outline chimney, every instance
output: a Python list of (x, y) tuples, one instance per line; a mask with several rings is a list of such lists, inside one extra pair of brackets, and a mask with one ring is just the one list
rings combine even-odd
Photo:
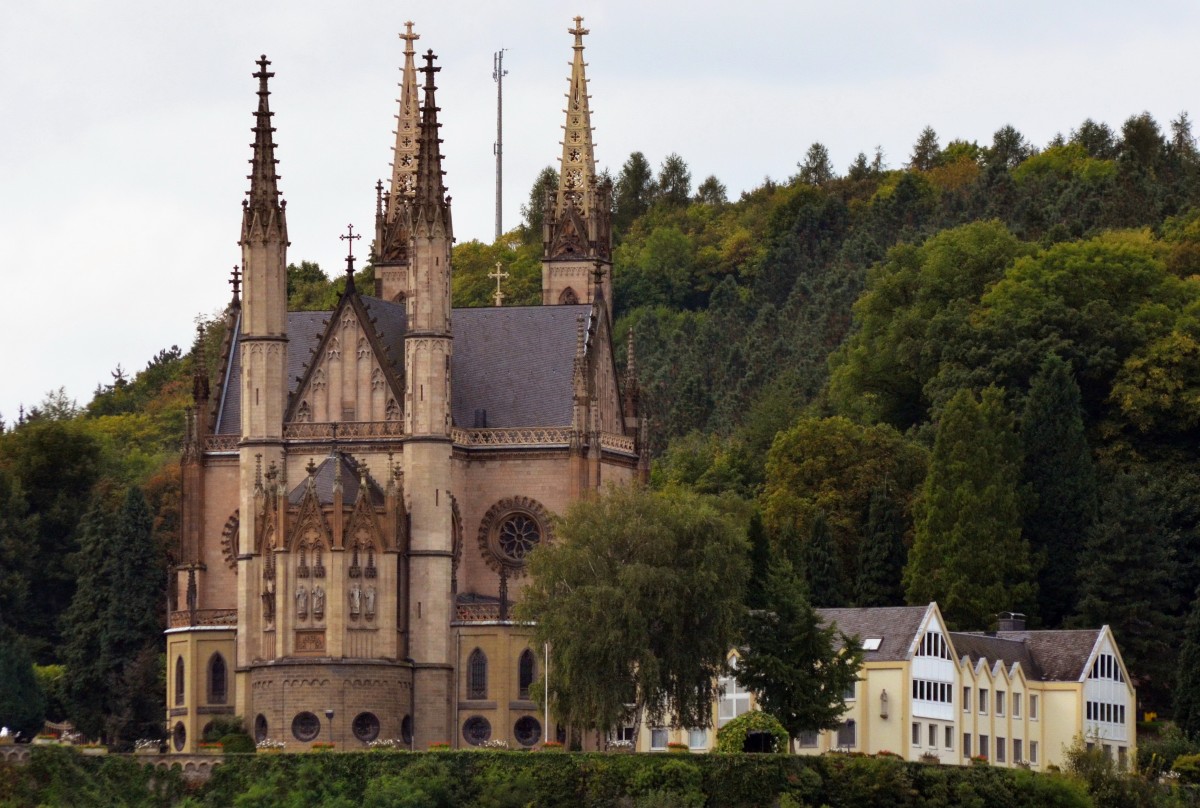
[(1003, 632), (1025, 631), (1026, 617), (1023, 613), (1007, 612), (1003, 612), (998, 615), (998, 631)]

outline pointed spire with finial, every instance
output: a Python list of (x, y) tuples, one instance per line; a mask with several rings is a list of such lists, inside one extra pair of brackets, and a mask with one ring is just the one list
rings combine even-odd
[(559, 215), (563, 214), (569, 205), (586, 217), (591, 196), (588, 192), (596, 177), (585, 66), (583, 37), (590, 32), (582, 26), (583, 18), (576, 15), (574, 27), (567, 31), (574, 36), (574, 54), (569, 82), (559, 185), (556, 200), (556, 209)]
[(405, 41), (404, 62), (400, 87), (399, 110), (392, 167), (392, 176), (390, 190), (391, 208), (388, 212), (388, 221), (394, 219), (402, 199), (410, 199), (414, 193), (419, 141), (420, 111), (413, 44), (419, 37), (413, 30), (413, 23), (409, 20), (405, 24), (405, 32), (398, 36)]
[(210, 394), (209, 377), (204, 348), (204, 327), (201, 323), (196, 326), (197, 335), (193, 348), (193, 398), (199, 412), (205, 409), (204, 404), (208, 401)]
[(450, 215), (450, 200), (446, 193), (440, 148), (441, 140), (439, 136), (440, 125), (437, 119), (438, 108), (436, 104), (434, 74), (442, 69), (434, 66), (435, 54), (429, 49), (423, 57), (426, 63), (421, 69), (425, 76), (418, 149), (416, 180), (412, 216), (414, 235), (444, 235), (447, 239), (452, 238)]
[(634, 329), (631, 327), (628, 333), (626, 356), (626, 366), (623, 381), (623, 415), (627, 418), (637, 418), (640, 393), (637, 379), (634, 334)]
[(269, 108), (269, 95), (268, 80), (276, 74), (266, 69), (270, 64), (264, 54), (257, 63), (260, 69), (252, 75), (259, 80), (258, 105), (255, 115), (253, 154), (251, 159), (252, 173), (247, 177), (251, 182), (247, 197), (243, 204), (244, 214), (243, 219), (242, 242), (246, 242), (252, 235), (263, 237), (275, 231), (286, 241), (285, 203), (281, 201), (278, 186), (279, 177), (276, 173), (277, 160), (274, 155), (275, 144), (273, 138), (272, 113)]

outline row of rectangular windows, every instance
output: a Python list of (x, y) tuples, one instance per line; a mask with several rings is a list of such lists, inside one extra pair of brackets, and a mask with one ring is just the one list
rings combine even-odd
[(915, 678), (912, 682), (912, 695), (914, 699), (948, 703), (952, 703), (952, 685), (948, 683), (931, 681)]
[[(985, 715), (989, 713), (989, 690), (985, 688), (978, 688), (978, 712)], [(1006, 706), (1006, 691), (997, 690), (994, 695), (995, 699), (995, 715), (1004, 717)], [(1012, 693), (1012, 715), (1017, 718), (1021, 718), (1023, 693)], [(1029, 717), (1032, 721), (1038, 718), (1038, 696), (1030, 693), (1029, 704)], [(970, 712), (972, 708), (971, 691), (970, 686), (964, 686), (962, 703), (964, 712)]]
[[(933, 749), (938, 748), (938, 724), (929, 723), (928, 726), (928, 748)], [(953, 749), (954, 729), (953, 725), (944, 725), (944, 744), (943, 748), (949, 750)], [(912, 724), (912, 746), (921, 747), (922, 731), (922, 725), (919, 721)]]
[(1100, 721), (1119, 724), (1124, 724), (1126, 715), (1125, 705), (1119, 705), (1102, 702), (1086, 701), (1086, 717), (1088, 721)]
[(1088, 677), (1094, 679), (1106, 679), (1119, 682), (1124, 682), (1123, 674), (1115, 657), (1109, 654), (1100, 654), (1094, 662)]
[[(995, 742), (995, 761), (999, 763), (1007, 762), (1008, 742), (1005, 737), (996, 737)], [(1012, 756), (1014, 762), (1024, 762), (1024, 744), (1022, 739), (1012, 739)], [(987, 760), (991, 751), (989, 747), (989, 736), (981, 734), (978, 738), (978, 750), (975, 754)], [(963, 758), (972, 758), (972, 735), (968, 733), (963, 733)], [(1028, 762), (1032, 764), (1038, 764), (1038, 741), (1030, 741)]]

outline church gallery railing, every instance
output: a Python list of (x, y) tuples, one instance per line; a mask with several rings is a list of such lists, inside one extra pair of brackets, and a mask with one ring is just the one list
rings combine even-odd
[(194, 611), (187, 610), (173, 611), (170, 615), (170, 628), (184, 628), (196, 626), (235, 626), (237, 622), (237, 609), (199, 609)]
[[(455, 427), (450, 430), (454, 444), (469, 448), (497, 447), (566, 446), (570, 444), (572, 430), (566, 427), (482, 429), (464, 429)], [(366, 439), (399, 438), (404, 436), (403, 425), (399, 420), (382, 422), (292, 423), (285, 426), (283, 438), (287, 440), (331, 441), (335, 439), (348, 441)], [(612, 433), (601, 433), (601, 445), (603, 449), (632, 455), (637, 453), (634, 438)], [(222, 453), (237, 452), (240, 435), (213, 435), (205, 439), (204, 450), (210, 453)]]

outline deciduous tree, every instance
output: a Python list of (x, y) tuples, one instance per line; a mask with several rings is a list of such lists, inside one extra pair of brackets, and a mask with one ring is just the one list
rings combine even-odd
[(536, 621), (535, 642), (551, 644), (549, 699), (552, 710), (568, 725), (607, 732), (629, 716), (629, 705), (649, 720), (680, 726), (709, 726), (718, 677), (725, 669), (726, 653), (735, 645), (748, 569), (745, 529), (718, 509), (712, 499), (676, 488), (657, 492), (631, 487), (612, 489), (597, 498), (573, 504), (559, 524), (555, 540), (534, 550), (529, 569), (531, 579), (518, 610), (522, 618)]

